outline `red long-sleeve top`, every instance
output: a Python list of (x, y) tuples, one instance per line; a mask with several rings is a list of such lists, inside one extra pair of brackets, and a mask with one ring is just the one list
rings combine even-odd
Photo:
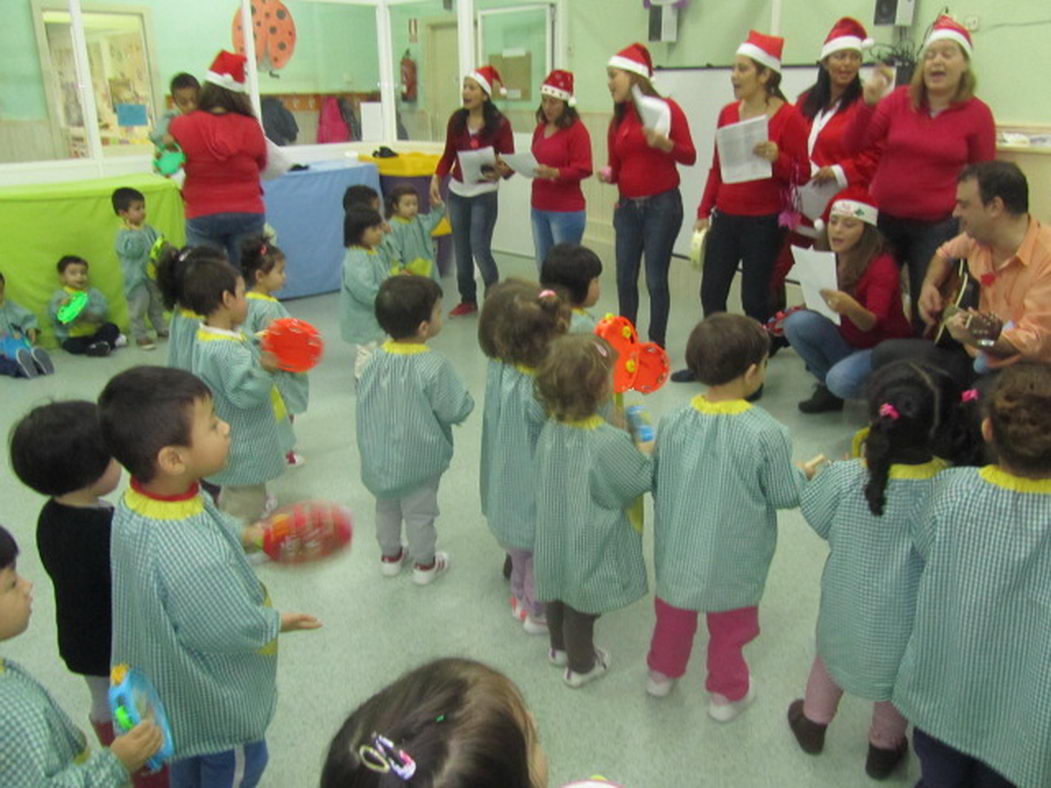
[(568, 127), (559, 128), (549, 137), (545, 137), (546, 123), (542, 122), (537, 125), (532, 138), (531, 151), (539, 164), (558, 169), (559, 174), (556, 180), (534, 178), (532, 186), (532, 208), (544, 211), (571, 212), (585, 210), (585, 200), (579, 183), (593, 173), (590, 135), (582, 122), (577, 120)]
[(262, 127), (255, 118), (232, 112), (217, 114), (198, 110), (172, 119), (169, 132), (182, 149), (186, 157), (184, 168), (186, 177), (182, 190), (185, 206), (185, 215), (188, 219), (220, 213), (265, 213), (259, 174), (266, 167), (267, 153)]
[[(713, 208), (730, 215), (759, 216), (779, 213), (783, 208), (784, 194), (791, 185), (803, 183), (809, 178), (810, 170), (807, 152), (807, 129), (805, 121), (796, 108), (786, 102), (768, 120), (768, 139), (776, 143), (779, 150), (777, 160), (772, 163), (772, 177), (740, 183), (724, 184), (721, 179), (721, 169), (717, 146), (713, 146), (714, 150), (712, 162), (703, 196), (697, 212), (698, 218), (708, 218)], [(723, 127), (740, 121), (740, 103), (735, 101), (725, 106), (720, 113), (716, 127)]]
[(987, 105), (976, 98), (954, 104), (933, 116), (926, 108), (914, 108), (907, 87), (901, 85), (874, 106), (861, 104), (847, 130), (845, 143), (853, 151), (880, 148), (879, 162), (869, 188), (881, 211), (896, 217), (928, 221), (935, 221), (948, 217), (954, 208), (957, 176), (966, 164), (992, 160), (995, 156), (995, 128), (993, 116)]
[(620, 124), (615, 127), (611, 124), (608, 134), (608, 160), (611, 171), (611, 180), (618, 185), (620, 196), (628, 198), (638, 198), (652, 196), (678, 187), (680, 180), (676, 164), (688, 166), (696, 162), (696, 153), (685, 114), (676, 102), (665, 98), (670, 109), (671, 125), (668, 135), (674, 146), (669, 153), (647, 144), (642, 124), (633, 102), (626, 102), (625, 111)]
[[(817, 135), (813, 147), (809, 152), (810, 161), (818, 167), (838, 167), (843, 178), (838, 178), (841, 187), (858, 185), (865, 186), (869, 183), (878, 163), (878, 152), (873, 148), (856, 151), (851, 150), (848, 146), (845, 138), (847, 130), (854, 117), (864, 102), (859, 98), (846, 107), (834, 113), (826, 122)], [(800, 95), (796, 103), (796, 107), (806, 124), (808, 146), (815, 120), (807, 118), (801, 111), (809, 91)]]
[(484, 126), (475, 134), (471, 134), (465, 121), (458, 131), (454, 128), (459, 110), (450, 117), (448, 124), (444, 151), (435, 172), (439, 177), (443, 177), (451, 172), (453, 180), (463, 182), (457, 154), (462, 150), (476, 150), (492, 146), (496, 153), (514, 153), (514, 140), (511, 126), (507, 118), (502, 116), (499, 124), (492, 134)]
[(855, 349), (869, 349), (887, 339), (911, 337), (911, 327), (904, 313), (900, 283), (900, 270), (890, 254), (883, 253), (872, 260), (851, 290), (851, 294), (860, 305), (876, 316), (876, 324), (868, 331), (862, 331), (845, 315), (841, 315), (840, 334)]

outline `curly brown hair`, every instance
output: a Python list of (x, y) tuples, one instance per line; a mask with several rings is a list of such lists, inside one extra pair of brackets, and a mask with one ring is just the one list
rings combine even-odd
[(751, 365), (762, 363), (769, 353), (769, 337), (764, 328), (754, 319), (743, 315), (727, 313), (716, 313), (698, 323), (691, 333), (687, 343), (686, 362), (701, 383), (711, 386), (725, 384), (745, 374)]
[(553, 291), (543, 289), (535, 282), (512, 278), (499, 283), (492, 288), (486, 297), (479, 319), (478, 331), (479, 345), (487, 357), (506, 363), (535, 367), (542, 361), (551, 341), (568, 330), (570, 318), (570, 304)]
[(992, 425), (992, 443), (999, 458), (1013, 471), (1032, 476), (1051, 476), (1051, 410), (1047, 407), (1051, 397), (1051, 367), (1045, 364), (1031, 363), (1020, 363), (1009, 367), (1001, 373), (989, 397), (987, 413)]
[(538, 398), (543, 402), (549, 416), (559, 421), (571, 421), (583, 419), (593, 415), (612, 393), (612, 371), (616, 358), (616, 352), (605, 340), (592, 334), (575, 333), (559, 337), (552, 342), (547, 354), (537, 370), (535, 386)]

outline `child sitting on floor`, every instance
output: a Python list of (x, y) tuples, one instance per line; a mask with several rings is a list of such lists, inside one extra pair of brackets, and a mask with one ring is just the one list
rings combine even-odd
[[(66, 255), (59, 260), (56, 267), (63, 287), (54, 293), (49, 304), (49, 314), (53, 322), (56, 338), (63, 349), (72, 354), (83, 354), (96, 357), (108, 356), (112, 350), (127, 345), (127, 339), (112, 322), (108, 322), (109, 313), (108, 302), (103, 294), (88, 284), (88, 262), (77, 255)], [(68, 315), (63, 308), (72, 308), (84, 297), (86, 301), (76, 314)]]
[(39, 333), (36, 316), (32, 313), (6, 297), (6, 279), (0, 272), (0, 374), (16, 377), (34, 378), (41, 374), (53, 374), (54, 367), (49, 355), (44, 349), (35, 346)]

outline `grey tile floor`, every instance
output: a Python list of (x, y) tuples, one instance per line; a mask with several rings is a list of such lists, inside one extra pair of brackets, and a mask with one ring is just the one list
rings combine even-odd
[[(331, 499), (348, 505), (357, 517), (353, 549), (325, 563), (302, 567), (258, 566), (278, 609), (307, 611), (321, 617), (323, 630), (281, 636), (278, 676), (280, 704), (268, 734), (271, 759), (262, 784), (279, 788), (315, 785), (329, 739), (352, 708), (409, 667), (442, 655), (460, 655), (480, 659), (507, 673), (521, 687), (536, 716), (551, 765), (551, 786), (598, 773), (632, 788), (671, 788), (681, 786), (853, 786), (871, 783), (863, 771), (870, 703), (845, 696), (822, 756), (807, 756), (798, 749), (785, 723), (785, 708), (802, 692), (814, 651), (813, 636), (825, 547), (794, 510), (780, 514), (780, 539), (760, 613), (762, 633), (746, 650), (759, 693), (755, 705), (729, 726), (709, 721), (703, 684), (705, 636), (702, 624), (688, 673), (669, 697), (656, 701), (644, 693), (646, 651), (653, 624), (652, 596), (599, 620), (596, 640), (611, 651), (614, 665), (607, 678), (579, 690), (569, 690), (545, 660), (546, 638), (525, 635), (508, 614), (509, 591), (500, 573), (502, 557), (479, 512), (477, 483), (485, 361), (477, 347), (475, 318), (450, 319), (432, 345), (452, 359), (479, 404), (467, 423), (456, 431), (456, 454), (440, 489), (439, 541), (452, 555), (452, 571), (432, 586), (418, 589), (405, 574), (392, 580), (379, 576), (372, 524), (372, 500), (360, 482), (355, 442), (351, 352), (339, 339), (336, 294), (287, 302), (293, 315), (312, 321), (329, 340), (323, 361), (312, 374), (311, 406), (296, 423), (299, 450), (309, 459), (305, 467), (290, 471), (272, 486), (282, 502), (313, 498)], [(20, 485), (11, 475), (5, 450), (0, 518), (21, 544), (20, 570), (34, 582), (34, 616), (27, 634), (0, 646), (0, 655), (21, 661), (42, 681), (76, 720), (86, 723), (89, 697), (82, 681), (67, 672), (56, 650), (52, 589), (35, 552), (35, 520), (43, 499)], [(798, 460), (817, 454), (843, 455), (864, 414), (854, 403), (843, 413), (806, 417), (796, 411), (796, 402), (809, 394), (813, 382), (790, 349), (772, 359), (762, 405), (791, 429)], [(53, 398), (95, 398), (108, 378), (128, 365), (165, 362), (164, 345), (153, 353), (127, 348), (102, 361), (55, 353), (57, 375), (30, 381), (0, 378), (4, 435), (17, 417), (34, 404)], [(698, 317), (697, 276), (683, 260), (672, 261), (672, 319), (668, 334), (673, 367), (681, 366), (686, 336)], [(670, 384), (645, 400), (656, 419), (698, 392), (694, 385)], [(502, 275), (535, 276), (531, 260), (499, 256)], [(608, 262), (598, 312), (616, 309), (613, 268)], [(888, 784), (912, 784), (919, 772), (913, 756)], [(454, 278), (446, 277), (446, 310), (457, 303)], [(652, 538), (646, 531), (646, 556), (651, 561)], [(731, 309), (740, 309), (735, 289)]]

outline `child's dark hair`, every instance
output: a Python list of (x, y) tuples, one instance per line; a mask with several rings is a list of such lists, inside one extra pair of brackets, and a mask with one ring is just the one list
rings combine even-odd
[(99, 423), (97, 406), (90, 401), (70, 400), (46, 404), (34, 408), (17, 422), (10, 434), (10, 458), (13, 471), (24, 484), (42, 495), (61, 496), (87, 487), (102, 477), (110, 463), (111, 455), (103, 438)]
[(176, 90), (189, 88), (200, 89), (200, 84), (196, 77), (186, 72), (180, 72), (171, 79), (169, 87), (170, 94), (174, 96)]
[(195, 277), (198, 268), (225, 264), (234, 270), (229, 264), (224, 251), (207, 245), (178, 249), (170, 245), (162, 252), (156, 264), (157, 272), (157, 282), (165, 307), (171, 311), (177, 304), (191, 308), (182, 295), (183, 285), (191, 271)]
[(379, 201), (380, 197), (379, 193), (369, 186), (362, 184), (357, 184), (347, 188), (344, 194), (342, 203), (344, 211), (348, 211), (351, 207), (360, 206), (372, 209), (374, 201)]
[(478, 335), (480, 346), (486, 356), (510, 364), (518, 364), (535, 368), (543, 359), (550, 343), (555, 337), (565, 333), (569, 325), (570, 311), (567, 301), (552, 290), (542, 289), (538, 283), (512, 278), (494, 285), (487, 295), (479, 318)]
[(82, 257), (75, 255), (65, 255), (60, 258), (56, 265), (57, 270), (59, 274), (63, 274), (68, 267), (73, 264), (80, 264), (88, 267), (88, 262)]
[(101, 393), (98, 402), (98, 414), (102, 435), (112, 455), (140, 482), (150, 482), (156, 474), (157, 454), (166, 446), (191, 446), (191, 439), (193, 406), (196, 401), (210, 399), (212, 395), (207, 385), (193, 374), (180, 369), (152, 366), (137, 366), (123, 371), (111, 379)]
[[(320, 788), (392, 788), (403, 785), (424, 786), (498, 786), (502, 788), (536, 788), (541, 778), (531, 774), (530, 756), (537, 734), (520, 692), (506, 676), (476, 661), (448, 657), (426, 664), (406, 674), (376, 694), (353, 711), (332, 740), (320, 780)], [(375, 756), (375, 737), (381, 736), (393, 743), (392, 757), (401, 749), (416, 763), (415, 775), (406, 782), (384, 767), (388, 764)]]
[(378, 323), (393, 339), (402, 339), (414, 336), (422, 322), (431, 320), (434, 306), (442, 297), (442, 290), (439, 284), (428, 277), (407, 274), (390, 277), (381, 284), (375, 302), (375, 312)]
[(401, 198), (407, 196), (412, 196), (419, 197), (418, 191), (411, 186), (402, 184), (393, 188), (386, 198), (386, 216), (388, 219), (396, 214)]
[(536, 390), (538, 398), (543, 402), (549, 416), (560, 421), (574, 421), (592, 416), (611, 395), (611, 372), (616, 359), (616, 352), (605, 340), (592, 334), (573, 333), (561, 336), (553, 340), (544, 359), (538, 367), (536, 377)]
[(1007, 466), (1008, 470), (1025, 475), (1046, 477), (1051, 475), (1051, 367), (1041, 363), (1019, 363), (1002, 370), (987, 399), (986, 412), (991, 422), (993, 445), (999, 462)]
[(956, 412), (961, 400), (961, 389), (949, 374), (940, 368), (909, 361), (899, 361), (881, 368), (870, 391), (869, 402), (870, 428), (863, 448), (869, 475), (865, 495), (872, 513), (878, 516), (882, 514), (891, 464), (922, 464), (937, 455), (952, 461), (951, 453), (956, 419)]
[(761, 364), (769, 353), (769, 337), (764, 328), (751, 317), (723, 312), (711, 315), (696, 325), (689, 337), (686, 350), (686, 364), (701, 383), (711, 386), (725, 384), (745, 374), (750, 366)]
[(344, 247), (360, 246), (364, 231), (369, 228), (383, 225), (384, 220), (376, 210), (359, 205), (354, 205), (346, 211), (344, 219)]
[(540, 277), (541, 283), (544, 287), (561, 288), (566, 291), (572, 304), (579, 306), (586, 301), (591, 281), (602, 274), (602, 263), (598, 256), (590, 249), (581, 245), (569, 243), (558, 243), (551, 247), (543, 260)]
[(272, 271), (277, 262), (285, 258), (283, 251), (271, 242), (268, 236), (258, 235), (245, 239), (241, 245), (241, 272), (249, 289), (255, 286), (257, 279), (257, 272), (265, 275)]
[(12, 534), (4, 527), (0, 524), (0, 570), (14, 568), (19, 551), (17, 544)]
[(0, 284), (6, 284), (6, 279), (3, 274), (4, 273), (0, 272)]
[(113, 191), (111, 198), (111, 202), (115, 213), (119, 215), (122, 212), (129, 210), (133, 202), (141, 202), (145, 203), (145, 197), (142, 192), (130, 187), (120, 187)]

